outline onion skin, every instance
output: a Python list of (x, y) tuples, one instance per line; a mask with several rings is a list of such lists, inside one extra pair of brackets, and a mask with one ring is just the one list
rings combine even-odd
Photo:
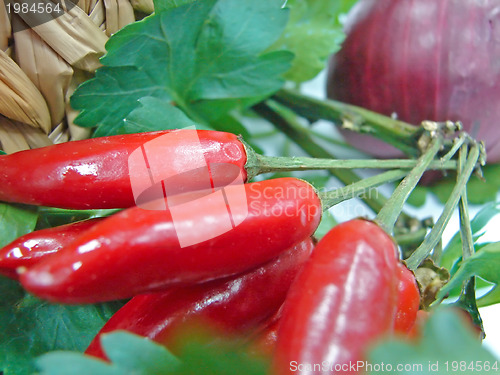
[[(465, 130), (474, 138), (485, 141), (489, 160), (495, 162), (500, 161), (500, 35), (500, 3), (496, 0), (361, 0), (349, 14), (346, 26), (347, 36), (342, 49), (331, 59), (328, 77), (327, 92), (329, 98), (360, 106), (387, 115), (396, 114), (399, 119), (417, 125), (424, 120), (442, 121), (449, 120), (462, 122)], [(348, 142), (366, 152), (379, 157), (397, 157), (402, 154), (394, 148), (370, 137), (342, 130)]]

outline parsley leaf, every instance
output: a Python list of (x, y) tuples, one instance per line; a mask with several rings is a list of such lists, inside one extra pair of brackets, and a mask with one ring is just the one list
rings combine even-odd
[(0, 276), (0, 294), (2, 298), (0, 302), (0, 321), (2, 325), (0, 331), (0, 371), (5, 375), (17, 375), (32, 374), (34, 370), (34, 358), (51, 350), (68, 350), (83, 351), (104, 324), (123, 303), (117, 302), (95, 305), (58, 305), (42, 301), (24, 292), (20, 285), (16, 282)]
[[(366, 363), (376, 365), (385, 364), (382, 373), (399, 374), (445, 374), (462, 372), (463, 373), (483, 373), (482, 369), (487, 370), (486, 364), (493, 374), (498, 370), (498, 360), (484, 348), (474, 335), (472, 331), (465, 326), (463, 320), (457, 312), (450, 308), (441, 308), (432, 312), (423, 329), (423, 336), (419, 342), (413, 343), (404, 338), (392, 339), (382, 343), (372, 350)], [(455, 364), (468, 366), (473, 363), (474, 369), (468, 367), (464, 369), (451, 369)], [(367, 372), (371, 374), (381, 373), (373, 368), (373, 372)]]
[(437, 298), (442, 299), (453, 289), (460, 286), (472, 276), (477, 276), (496, 285), (484, 296), (477, 300), (479, 306), (486, 306), (500, 302), (500, 274), (497, 272), (500, 267), (500, 242), (495, 242), (487, 245), (483, 247), (477, 252), (462, 262), (458, 270), (448, 283), (439, 291)]
[(329, 56), (338, 50), (345, 37), (338, 17), (349, 10), (356, 0), (287, 0), (287, 6), (290, 10), (290, 19), (285, 30), (278, 41), (270, 48), (274, 50), (290, 50), (296, 55), (291, 68), (284, 77), (298, 83), (312, 79), (325, 68)]
[(39, 215), (34, 211), (21, 208), (16, 205), (11, 205), (4, 203), (0, 203), (0, 247), (4, 246), (21, 236), (34, 230)]
[[(94, 78), (82, 84), (75, 92), (71, 100), (72, 106), (81, 112), (74, 122), (87, 127), (99, 126), (94, 136), (114, 135), (123, 125), (123, 120), (129, 113), (140, 105), (138, 100), (149, 96), (173, 103), (198, 122), (212, 122), (248, 100), (249, 104), (256, 98), (265, 97), (280, 89), (284, 82), (281, 77), (289, 68), (293, 55), (286, 51), (264, 52), (282, 33), (288, 18), (288, 11), (281, 8), (281, 0), (199, 0), (173, 8), (169, 8), (125, 27), (110, 38), (106, 46), (108, 52), (101, 60), (105, 66), (97, 71)], [(209, 121), (204, 121), (207, 103), (216, 103), (211, 108)]]
[(123, 331), (115, 331), (102, 336), (103, 349), (112, 363), (106, 363), (95, 358), (78, 353), (63, 351), (49, 353), (37, 358), (37, 365), (41, 371), (39, 375), (86, 375), (90, 373), (94, 375), (105, 375), (128, 374), (147, 375), (151, 374), (164, 375), (210, 375), (214, 374), (221, 375), (263, 375), (267, 373), (267, 361), (250, 355), (240, 348), (236, 348), (231, 342), (220, 342), (208, 344), (193, 339), (185, 343), (178, 359), (174, 357), (166, 348), (145, 338)]

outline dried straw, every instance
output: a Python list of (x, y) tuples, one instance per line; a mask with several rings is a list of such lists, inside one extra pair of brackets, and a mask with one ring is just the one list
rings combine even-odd
[(51, 130), (51, 121), (49, 111), (45, 101), (43, 97), (38, 89), (16, 63), (4, 52), (0, 50), (0, 113), (11, 119), (31, 125), (31, 126), (40, 128), (47, 133)]
[(11, 28), (9, 16), (5, 7), (4, 0), (0, 0), (0, 50), (5, 52), (8, 47), (8, 42), (11, 35)]
[[(45, 99), (50, 111), (52, 128), (58, 125), (63, 121), (65, 114), (65, 94), (67, 90), (73, 74), (73, 69), (51, 48), (32, 30), (27, 27), (13, 34), (16, 46), (24, 46), (16, 49), (16, 59), (17, 63), (39, 90)], [(24, 22), (16, 17), (13, 22), (15, 28), (17, 23)]]
[[(134, 9), (147, 14), (153, 12), (153, 0), (78, 0), (75, 6), (67, 6), (69, 0), (63, 0), (64, 14), (52, 19), (45, 19), (43, 23), (34, 14), (9, 15), (6, 11), (4, 0), (0, 0), (0, 145), (6, 153), (72, 140), (89, 138), (91, 131), (77, 126), (73, 122), (78, 113), (69, 105), (69, 98), (79, 84), (92, 77), (96, 69), (101, 66), (99, 59), (105, 52), (105, 44), (109, 36), (135, 20)], [(57, 0), (38, 0), (42, 3), (55, 5)]]

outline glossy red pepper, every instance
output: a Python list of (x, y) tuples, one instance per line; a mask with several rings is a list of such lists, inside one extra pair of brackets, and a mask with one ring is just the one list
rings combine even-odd
[(34, 231), (22, 236), (0, 249), (0, 273), (14, 279), (18, 279), (18, 274), (17, 270), (22, 271), (41, 261), (41, 260), (58, 252), (68, 245), (84, 232), (102, 220), (101, 218), (95, 218), (41, 230)]
[(100, 346), (100, 334), (116, 330), (125, 330), (149, 338), (165, 345), (175, 352), (176, 336), (192, 324), (208, 326), (219, 335), (247, 335), (262, 326), (280, 307), (285, 299), (289, 287), (297, 272), (310, 255), (314, 246), (312, 239), (307, 239), (282, 254), (274, 260), (250, 272), (233, 277), (192, 286), (176, 288), (159, 293), (136, 296), (122, 307), (104, 326), (85, 352), (96, 357), (106, 358)]
[[(0, 157), (0, 201), (12, 202), (75, 209), (127, 208), (135, 204), (129, 173), (129, 158), (133, 151), (162, 136), (173, 133), (170, 129), (163, 131), (113, 136), (68, 142), (41, 148), (23, 151)], [(176, 142), (161, 150), (160, 155), (148, 155), (149, 159), (154, 159), (169, 166), (170, 171), (179, 175), (171, 185), (179, 188), (175, 193), (206, 188), (205, 178), (198, 179), (194, 177), (196, 170), (186, 174), (186, 170), (200, 164), (200, 151), (203, 154), (213, 180), (217, 179), (221, 184), (225, 185), (223, 174), (228, 173), (228, 169), (219, 166), (230, 164), (236, 166), (241, 172), (243, 180), (246, 180), (245, 164), (247, 159), (243, 144), (238, 140), (236, 135), (224, 132), (197, 130), (199, 143), (194, 142), (192, 137), (177, 137)], [(192, 133), (196, 130), (186, 130)]]
[(249, 352), (257, 355), (266, 357), (271, 358), (274, 353), (278, 336), (279, 328), (280, 324), (280, 320), (275, 318), (270, 320), (272, 321), (260, 332), (255, 336), (251, 343), (249, 347)]
[(411, 330), (415, 323), (420, 304), (420, 293), (414, 274), (403, 264), (399, 263), (398, 268), (399, 268), (398, 299), (397, 310), (394, 327), (395, 332), (405, 334)]
[(304, 266), (291, 287), (285, 303), (280, 324), (273, 368), (276, 375), (296, 373), (312, 373), (311, 366), (316, 365), (316, 373), (362, 373), (352, 370), (350, 365), (363, 360), (367, 346), (382, 336), (392, 332), (396, 310), (398, 281), (397, 250), (392, 238), (373, 222), (358, 219), (342, 223), (335, 227), (320, 240), (309, 260)]
[[(305, 181), (293, 178), (282, 178), (225, 188), (225, 199), (229, 202), (231, 223), (240, 223), (227, 229), (228, 213), (225, 205), (223, 211), (198, 204), (196, 200), (181, 209), (182, 217), (174, 223), (171, 211), (153, 211), (132, 207), (107, 218), (87, 231), (63, 251), (36, 265), (23, 274), (20, 279), (26, 289), (39, 297), (67, 303), (88, 303), (132, 297), (138, 294), (175, 285), (206, 281), (243, 272), (269, 261), (295, 244), (311, 236), (317, 227), (321, 217), (321, 202), (313, 187)], [(183, 233), (191, 238), (211, 238), (182, 248), (178, 233)], [(198, 198), (198, 194), (188, 193), (179, 197), (187, 202), (192, 198)], [(241, 188), (245, 194), (242, 200)]]

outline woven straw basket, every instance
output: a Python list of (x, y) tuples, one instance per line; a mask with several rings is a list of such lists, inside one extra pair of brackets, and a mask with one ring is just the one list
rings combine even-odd
[[(0, 0), (0, 147), (7, 153), (33, 148), (41, 147), (56, 143), (87, 138), (90, 134), (90, 130), (76, 126), (73, 121), (77, 113), (69, 106), (69, 98), (79, 84), (92, 77), (96, 69), (100, 66), (99, 59), (105, 52), (105, 44), (110, 36), (121, 28), (153, 11), (153, 0), (81, 0), (67, 7), (65, 2), (59, 3), (65, 11), (62, 15), (40, 25), (30, 25), (31, 19), (20, 14), (8, 13), (4, 0)], [(48, 4), (51, 0), (36, 0)]]

